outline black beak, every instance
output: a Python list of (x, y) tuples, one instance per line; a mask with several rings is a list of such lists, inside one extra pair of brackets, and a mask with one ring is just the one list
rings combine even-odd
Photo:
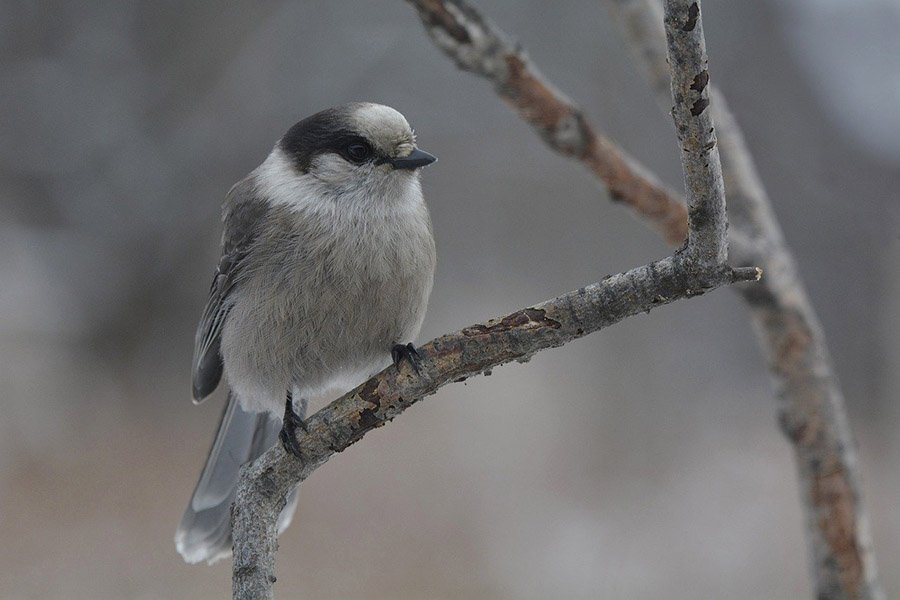
[(388, 162), (396, 169), (416, 169), (436, 162), (438, 158), (429, 153), (419, 149), (415, 149), (406, 157), (390, 159)]

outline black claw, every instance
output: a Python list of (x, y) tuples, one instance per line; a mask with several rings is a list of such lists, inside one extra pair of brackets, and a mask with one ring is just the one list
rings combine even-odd
[(297, 429), (299, 428), (308, 434), (308, 430), (305, 421), (294, 411), (292, 393), (288, 392), (285, 405), (285, 409), (282, 428), (279, 434), (280, 439), (285, 450), (296, 457), (301, 459), (300, 448), (297, 439)]
[(420, 374), (421, 356), (418, 351), (412, 343), (405, 344), (407, 345), (399, 344), (394, 345), (391, 351), (391, 355), (395, 366), (399, 368), (401, 361), (405, 359), (409, 362), (416, 374)]

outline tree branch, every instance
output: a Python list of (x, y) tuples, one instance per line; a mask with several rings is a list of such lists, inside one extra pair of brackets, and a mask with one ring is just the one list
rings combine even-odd
[(624, 203), (653, 226), (668, 243), (677, 246), (685, 240), (687, 233), (687, 210), (678, 195), (662, 185), (656, 178), (590, 124), (581, 110), (542, 76), (521, 47), (510, 39), (504, 32), (466, 3), (452, 0), (407, 0), (414, 6), (433, 41), (463, 70), (482, 76), (491, 82), (499, 96), (525, 120), (529, 123), (550, 147), (561, 154), (579, 160), (606, 186), (612, 199)]
[[(715, 154), (716, 147), (702, 118), (715, 117), (733, 218), (732, 253), (743, 264), (761, 261), (770, 273), (762, 286), (739, 286), (750, 307), (782, 401), (782, 424), (796, 451), (803, 487), (819, 598), (881, 598), (871, 553), (866, 521), (860, 504), (853, 445), (839, 388), (833, 374), (821, 330), (796, 271), (740, 131), (722, 98), (697, 67), (705, 67), (698, 4), (671, 0), (669, 25), (675, 70), (676, 124), (681, 139), (686, 182), (692, 207), (689, 250), (539, 305), (438, 339), (421, 348), (426, 361), (422, 376), (390, 368), (310, 418), (310, 433), (300, 439), (304, 460), (296, 461), (277, 446), (245, 470), (234, 511), (235, 560), (235, 598), (269, 598), (274, 577), (275, 521), (287, 493), (335, 452), (341, 451), (427, 394), (448, 383), (561, 344), (658, 305), (700, 293), (731, 282), (758, 279), (759, 271), (752, 268), (733, 269), (723, 266), (724, 205), (718, 168), (710, 161), (701, 165), (698, 156)], [(675, 223), (684, 222), (684, 207), (631, 159), (589, 126), (583, 114), (541, 77), (520, 48), (462, 1), (409, 0), (419, 11), (433, 38), (460, 66), (490, 79), (500, 95), (534, 126), (553, 149), (586, 163), (616, 196), (653, 223), (669, 242), (679, 243), (685, 235), (674, 235)], [(639, 53), (654, 74), (665, 73), (665, 42), (658, 18)], [(607, 0), (618, 9), (635, 9), (629, 21), (632, 34), (654, 0)]]
[(702, 23), (699, 17), (699, 3), (688, 0), (666, 1), (665, 25), (669, 63), (671, 72), (671, 91), (674, 102), (672, 113), (679, 142), (688, 202), (689, 232), (686, 256), (707, 265), (723, 264), (727, 257), (725, 192), (714, 128), (709, 103), (707, 58)]
[(272, 599), (272, 585), (275, 581), (276, 522), (288, 494), (335, 453), (343, 451), (373, 429), (385, 424), (422, 398), (453, 382), (460, 381), (513, 360), (524, 361), (538, 351), (561, 345), (618, 322), (630, 316), (737, 281), (757, 281), (762, 273), (757, 268), (703, 267), (669, 257), (563, 295), (549, 301), (438, 338), (419, 348), (422, 363), (418, 374), (407, 366), (397, 369), (392, 366), (311, 416), (307, 421), (308, 432), (298, 437), (302, 460), (286, 453), (279, 443), (243, 470), (232, 512), (234, 548), (233, 565), (233, 598), (243, 600)]
[[(780, 423), (794, 450), (799, 475), (816, 597), (823, 599), (882, 599), (866, 513), (862, 504), (855, 444), (849, 425), (844, 399), (831, 362), (823, 331), (795, 265), (740, 128), (720, 92), (710, 84), (711, 110), (716, 123), (728, 196), (731, 227), (730, 255), (734, 264), (761, 264), (767, 276), (760, 286), (738, 287), (749, 307), (780, 403)], [(663, 14), (658, 0), (605, 0), (617, 16), (662, 108), (668, 110), (671, 100), (667, 89), (666, 38), (662, 26)]]
[(513, 360), (524, 360), (540, 350), (558, 346), (639, 313), (679, 299), (695, 296), (729, 283), (759, 280), (763, 271), (752, 266), (733, 269), (725, 264), (725, 207), (720, 167), (711, 158), (716, 148), (702, 146), (701, 140), (709, 117), (695, 124), (685, 124), (681, 142), (694, 150), (682, 158), (692, 200), (687, 249), (665, 259), (620, 274), (546, 302), (436, 339), (418, 349), (423, 361), (418, 370), (389, 368), (311, 416), (298, 440), (300, 458), (287, 454), (279, 444), (243, 469), (232, 511), (233, 559), (233, 597), (242, 600), (272, 599), (277, 541), (277, 519), (290, 492), (335, 453), (343, 451), (373, 429), (385, 424), (423, 397), (452, 382), (465, 379)]
[[(822, 329), (796, 267), (742, 134), (721, 93), (707, 85), (723, 166), (723, 173), (729, 201), (729, 241), (732, 263), (742, 265), (761, 264), (767, 275), (760, 285), (737, 287), (750, 308), (762, 351), (766, 356), (780, 408), (782, 427), (793, 446), (798, 466), (816, 591), (820, 598), (882, 598), (857, 472), (855, 444), (849, 427), (845, 404), (829, 355)], [(538, 125), (541, 114), (558, 115), (559, 105), (574, 106), (540, 75), (520, 46), (463, 0), (407, 0), (415, 6), (432, 40), (461, 68), (490, 79), (499, 95), (536, 129), (552, 149), (591, 164), (595, 162), (559, 148)], [(672, 101), (663, 14), (658, 0), (606, 0), (623, 24), (626, 34), (661, 106), (668, 112)], [(629, 158), (635, 177), (642, 182), (621, 194), (625, 203), (659, 230), (669, 243), (678, 244), (684, 236), (673, 235), (674, 225), (685, 222), (684, 208), (668, 190), (665, 194), (672, 202), (649, 203), (647, 199), (663, 193), (655, 178)], [(509, 83), (502, 67), (490, 68), (502, 57), (511, 54), (522, 57), (533, 86), (547, 93), (526, 94), (516, 79)], [(610, 160), (625, 154), (607, 139), (595, 148)], [(575, 109), (589, 137), (599, 137), (581, 112)], [(592, 169), (601, 181), (608, 182), (600, 171)], [(610, 186), (612, 197), (618, 198), (616, 189)], [(659, 227), (661, 223), (673, 224), (672, 228)]]

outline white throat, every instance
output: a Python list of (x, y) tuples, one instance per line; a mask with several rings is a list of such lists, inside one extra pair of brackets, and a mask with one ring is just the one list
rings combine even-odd
[(283, 150), (276, 146), (264, 162), (253, 172), (259, 197), (268, 199), (273, 206), (284, 206), (299, 212), (327, 212), (333, 214), (357, 214), (363, 211), (383, 214), (414, 209), (424, 205), (418, 173), (409, 171), (399, 172), (373, 166), (363, 172), (332, 153), (316, 158), (316, 172), (299, 173)]

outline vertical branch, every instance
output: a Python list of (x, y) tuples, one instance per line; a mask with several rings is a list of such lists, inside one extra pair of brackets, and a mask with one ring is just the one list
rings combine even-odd
[(671, 73), (671, 89), (674, 105), (672, 112), (680, 147), (688, 205), (690, 227), (686, 254), (687, 258), (707, 265), (723, 264), (727, 258), (725, 192), (711, 112), (709, 108), (709, 72), (699, 2), (688, 0), (667, 0), (665, 12), (665, 26), (667, 41), (667, 52)]
[(274, 599), (275, 567), (276, 552), (278, 548), (277, 531), (278, 516), (284, 507), (287, 494), (277, 488), (270, 473), (266, 471), (267, 465), (259, 461), (244, 466), (241, 472), (241, 481), (231, 508), (231, 520), (233, 544), (232, 571), (232, 597), (236, 600), (270, 600)]
[[(861, 497), (855, 444), (848, 421), (844, 399), (830, 358), (824, 334), (797, 269), (740, 128), (721, 93), (710, 84), (711, 109), (716, 123), (729, 208), (731, 260), (736, 264), (761, 264), (767, 275), (758, 287), (737, 287), (750, 308), (761, 347), (766, 356), (779, 404), (781, 427), (794, 448), (804, 509), (812, 575), (817, 599), (883, 599), (872, 548), (868, 520)], [(663, 16), (659, 0), (605, 0), (618, 18), (635, 55), (646, 76), (661, 107), (668, 110), (670, 104), (665, 56), (667, 42), (662, 24)]]

